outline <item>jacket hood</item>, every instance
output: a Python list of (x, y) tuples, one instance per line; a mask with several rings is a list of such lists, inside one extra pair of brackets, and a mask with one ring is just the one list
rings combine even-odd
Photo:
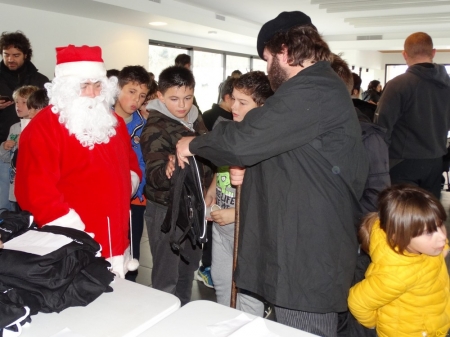
[(147, 105), (146, 109), (149, 110), (156, 110), (168, 117), (179, 122), (188, 128), (192, 131), (194, 131), (193, 127), (194, 123), (197, 119), (199, 113), (197, 107), (193, 105), (187, 115), (187, 120), (181, 119), (173, 115), (167, 108), (164, 103), (162, 103), (159, 99), (155, 99), (150, 101)]
[(383, 229), (380, 228), (380, 223), (378, 219), (373, 225), (370, 236), (370, 254), (371, 258), (374, 263), (382, 265), (399, 266), (405, 266), (414, 264), (421, 263), (426, 256), (422, 254), (412, 254), (405, 251), (402, 255), (396, 252), (388, 245), (387, 240), (386, 234)]
[[(450, 79), (448, 74), (444, 66), (436, 64), (428, 63), (424, 63), (422, 64), (416, 64), (409, 67), (406, 71), (416, 75), (423, 79), (431, 82), (435, 84), (440, 87), (450, 87)], [(431, 66), (428, 65), (433, 65)]]

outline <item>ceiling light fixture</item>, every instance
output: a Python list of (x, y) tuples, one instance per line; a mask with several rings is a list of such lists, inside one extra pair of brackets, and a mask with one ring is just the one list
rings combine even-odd
[(165, 22), (150, 22), (149, 24), (153, 26), (163, 26), (168, 24)]

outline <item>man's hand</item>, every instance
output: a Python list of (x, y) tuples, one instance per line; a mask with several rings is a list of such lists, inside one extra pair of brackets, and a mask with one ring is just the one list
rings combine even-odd
[(168, 157), (168, 161), (166, 165), (166, 169), (165, 172), (168, 179), (171, 179), (172, 176), (174, 171), (175, 171), (175, 155), (169, 155)]
[(0, 100), (0, 110), (4, 109), (9, 106), (15, 103), (13, 102), (15, 101), (10, 101)]
[(231, 184), (235, 186), (239, 186), (243, 184), (243, 181), (245, 172), (245, 168), (240, 167), (236, 166), (230, 166), (230, 176)]
[(235, 208), (230, 208), (226, 209), (222, 209), (211, 212), (211, 216), (212, 220), (222, 226), (235, 222)]
[(177, 150), (178, 165), (184, 170), (185, 164), (189, 164), (188, 157), (193, 155), (189, 150), (189, 146), (190, 142), (196, 137), (183, 137), (178, 141), (176, 146)]
[(17, 143), (13, 140), (6, 140), (3, 144), (3, 146), (6, 151), (11, 151), (9, 150), (13, 149), (16, 144)]

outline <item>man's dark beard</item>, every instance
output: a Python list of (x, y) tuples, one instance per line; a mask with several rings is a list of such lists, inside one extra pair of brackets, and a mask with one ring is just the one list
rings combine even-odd
[(270, 84), (271, 87), (274, 92), (285, 82), (288, 80), (288, 76), (285, 70), (281, 68), (278, 58), (274, 55), (273, 60), (270, 69), (268, 69), (268, 77)]

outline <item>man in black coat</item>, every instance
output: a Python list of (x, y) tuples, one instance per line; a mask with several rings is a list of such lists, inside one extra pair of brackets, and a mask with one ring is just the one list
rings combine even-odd
[[(22, 32), (19, 31), (10, 33), (4, 31), (0, 37), (0, 49), (2, 52), (2, 60), (0, 64), (0, 143), (6, 141), (11, 126), (19, 121), (14, 105), (12, 97), (13, 92), (20, 87), (26, 85), (34, 85), (43, 89), (46, 82), (50, 82), (48, 78), (40, 73), (30, 60), (32, 56), (32, 51), (30, 43), (27, 37)], [(10, 164), (0, 160), (0, 208), (9, 208), (9, 172)]]
[[(275, 94), (265, 101), (264, 106), (251, 110), (241, 123), (220, 123), (211, 133), (198, 137), (182, 138), (177, 145), (179, 163), (186, 162), (186, 156), (194, 154), (207, 158), (217, 165), (233, 165), (246, 167), (242, 189), (238, 264), (235, 275), (237, 287), (248, 290), (261, 296), (274, 305), (277, 321), (321, 336), (335, 337), (337, 333), (337, 312), (346, 311), (348, 293), (355, 269), (358, 244), (355, 227), (355, 212), (360, 209), (359, 202), (367, 176), (368, 162), (361, 139), (361, 130), (349, 95), (344, 83), (330, 66), (331, 52), (307, 16), (300, 12), (284, 12), (263, 26), (258, 37), (258, 53), (267, 63), (269, 79)], [(233, 176), (232, 183), (241, 183)]]
[(386, 140), (389, 145), (389, 159), (391, 180), (392, 184), (406, 183), (416, 185), (430, 192), (439, 199), (441, 191), (441, 181), (443, 169), (442, 157), (447, 153), (447, 135), (450, 128), (450, 78), (444, 66), (433, 63), (436, 51), (433, 47), (432, 39), (427, 33), (418, 32), (410, 35), (405, 41), (403, 55), (408, 67), (407, 71), (388, 82), (377, 106), (375, 122), (379, 125), (387, 129)]

